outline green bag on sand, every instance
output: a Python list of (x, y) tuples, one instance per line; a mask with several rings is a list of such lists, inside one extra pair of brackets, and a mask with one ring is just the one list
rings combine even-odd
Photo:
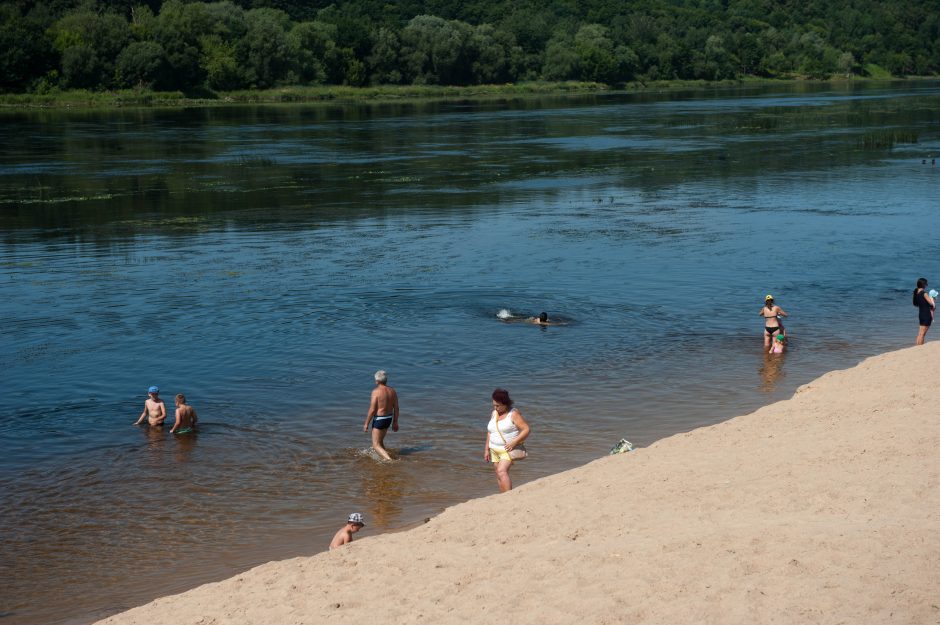
[(631, 451), (635, 448), (632, 443), (625, 439), (621, 439), (619, 442), (612, 447), (608, 455), (613, 455), (627, 452)]

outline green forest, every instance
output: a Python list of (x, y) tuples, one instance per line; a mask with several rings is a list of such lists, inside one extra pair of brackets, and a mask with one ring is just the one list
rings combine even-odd
[(724, 80), (753, 76), (766, 78), (937, 75), (940, 71), (940, 5), (937, 0), (407, 0), (337, 0), (333, 2), (289, 0), (225, 0), (217, 2), (186, 2), (182, 0), (16, 0), (0, 3), (0, 92), (42, 94), (71, 89), (103, 90), (133, 88), (201, 94), (292, 85), (473, 85), (544, 81), (583, 81), (619, 85), (634, 81), (675, 80)]

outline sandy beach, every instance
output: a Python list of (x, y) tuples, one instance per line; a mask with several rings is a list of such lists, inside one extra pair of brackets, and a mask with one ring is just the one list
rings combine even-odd
[[(940, 417), (940, 341), (871, 358), (851, 369), (832, 372), (798, 389), (793, 398), (719, 424), (663, 439), (650, 446), (529, 483), (511, 492), (461, 503), (411, 530), (371, 537), (367, 526), (354, 543), (333, 552), (265, 564), (221, 582), (209, 584), (98, 621), (110, 625), (390, 623), (597, 623), (833, 624), (940, 623)], [(537, 430), (528, 447), (538, 463)]]

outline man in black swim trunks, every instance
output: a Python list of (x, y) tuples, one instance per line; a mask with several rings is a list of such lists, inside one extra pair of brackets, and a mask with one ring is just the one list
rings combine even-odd
[(376, 387), (372, 392), (369, 410), (363, 428), (363, 432), (367, 432), (371, 420), (372, 426), (372, 447), (383, 459), (392, 460), (384, 446), (384, 440), (390, 426), (393, 431), (398, 431), (399, 404), (396, 390), (387, 385), (387, 373), (383, 370), (378, 370), (374, 376)]

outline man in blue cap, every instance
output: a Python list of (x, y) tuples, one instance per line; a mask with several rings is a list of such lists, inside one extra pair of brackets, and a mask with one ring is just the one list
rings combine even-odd
[(148, 398), (145, 402), (145, 407), (139, 418), (135, 423), (135, 425), (141, 424), (145, 417), (148, 418), (149, 426), (156, 427), (162, 426), (167, 414), (165, 404), (163, 400), (159, 398), (159, 388), (156, 386), (151, 386), (148, 390)]

